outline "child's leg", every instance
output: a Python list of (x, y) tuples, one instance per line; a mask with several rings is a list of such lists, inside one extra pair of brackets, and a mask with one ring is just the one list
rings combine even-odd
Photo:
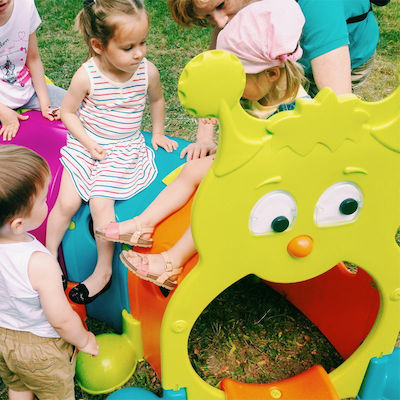
[[(137, 222), (143, 227), (152, 229), (165, 218), (183, 206), (194, 192), (209, 169), (215, 156), (210, 156), (203, 158), (194, 160), (187, 163), (183, 168), (178, 177), (165, 188), (141, 214), (133, 219), (124, 221), (118, 224), (120, 235), (132, 233), (139, 229)], [(149, 238), (150, 234), (141, 236), (144, 238)]]
[[(66, 93), (66, 90), (54, 85), (48, 84), (46, 84), (50, 101), (50, 106), (53, 108), (58, 108), (60, 107), (64, 97)], [(40, 111), (41, 109), (39, 100), (35, 92), (34, 94), (30, 100), (24, 105), (24, 108), (27, 108)]]
[(148, 223), (153, 226), (155, 225), (180, 208), (187, 202), (203, 179), (213, 162), (214, 156), (204, 158), (191, 161), (186, 164), (176, 179), (168, 185), (144, 211), (139, 217), (146, 223)]
[[(176, 277), (181, 271), (181, 266), (184, 265), (187, 260), (194, 255), (196, 251), (193, 240), (190, 228), (190, 226), (176, 244), (163, 254), (143, 254), (132, 251), (123, 251), (123, 258), (129, 262), (123, 262), (130, 270), (140, 277), (150, 280), (159, 285), (162, 286), (165, 281), (175, 281)], [(148, 276), (159, 278), (162, 274), (163, 276), (162, 280), (158, 282), (154, 282), (154, 279), (148, 279)], [(172, 263), (172, 269), (168, 270), (168, 262)]]
[(53, 108), (60, 108), (66, 93), (66, 90), (62, 88), (55, 85), (49, 84), (47, 84), (47, 88), (49, 96), (50, 102), (50, 106)]
[(53, 255), (57, 257), (58, 248), (74, 214), (77, 212), (81, 204), (81, 199), (73, 183), (72, 179), (67, 170), (64, 169), (61, 181), (59, 193), (55, 204), (49, 215), (47, 223), (46, 242), (46, 246)]
[[(94, 271), (80, 286), (82, 290), (82, 285), (85, 286), (88, 291), (88, 298), (92, 297), (99, 293), (109, 282), (112, 272), (112, 262), (114, 247), (113, 243), (99, 239), (96, 239), (97, 249), (97, 263)], [(114, 209), (114, 200), (100, 197), (96, 197), (89, 200), (89, 204), (93, 222), (94, 229), (104, 224), (109, 221), (115, 220)], [(84, 303), (90, 302), (92, 300), (90, 299)], [(73, 299), (74, 295), (72, 293), (71, 298)]]
[(10, 388), (9, 388), (8, 394), (9, 392), (9, 400), (33, 400), (34, 398), (34, 396), (33, 392), (29, 391), (25, 391), (21, 392), (15, 391)]

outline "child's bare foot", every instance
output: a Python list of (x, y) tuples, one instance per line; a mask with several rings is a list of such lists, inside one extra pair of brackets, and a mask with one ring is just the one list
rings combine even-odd
[(175, 260), (167, 251), (159, 254), (142, 254), (130, 250), (128, 251), (123, 251), (120, 256), (121, 260), (128, 269), (141, 278), (152, 282), (159, 286), (161, 286), (171, 290), (176, 286), (176, 279), (182, 270), (179, 260)]
[(152, 241), (151, 236), (154, 230), (154, 226), (141, 221), (140, 217), (135, 217), (132, 219), (118, 223), (114, 221), (109, 223), (107, 226), (96, 229), (96, 236), (109, 241), (125, 243), (133, 246), (148, 247), (152, 247)]

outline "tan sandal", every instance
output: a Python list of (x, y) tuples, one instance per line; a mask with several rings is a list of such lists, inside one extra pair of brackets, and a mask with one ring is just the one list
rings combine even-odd
[[(165, 264), (165, 268), (164, 272), (159, 275), (155, 274), (149, 273), (149, 264), (145, 264), (141, 263), (139, 265), (135, 265), (126, 257), (127, 251), (121, 251), (120, 258), (123, 264), (132, 272), (139, 277), (143, 279), (170, 290), (175, 289), (177, 282), (170, 280), (171, 277), (180, 274), (182, 270), (182, 267), (175, 268), (173, 265), (168, 253), (164, 252), (160, 253), (163, 259)], [(141, 256), (146, 257), (146, 255), (140, 254)]]
[(104, 229), (98, 227), (95, 232), (96, 237), (109, 241), (114, 242), (118, 242), (128, 244), (132, 246), (136, 246), (148, 248), (152, 247), (153, 241), (152, 239), (145, 239), (141, 237), (144, 234), (153, 234), (153, 228), (142, 228), (140, 223), (136, 217), (132, 219), (136, 225), (136, 229), (133, 233), (121, 234), (119, 232), (119, 224), (114, 221), (110, 222)]

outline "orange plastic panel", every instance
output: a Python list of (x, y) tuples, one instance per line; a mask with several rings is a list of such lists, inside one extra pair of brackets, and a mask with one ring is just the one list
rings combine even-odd
[(308, 317), (322, 332), (344, 359), (348, 358), (360, 345), (371, 329), (376, 319), (380, 305), (380, 298), (378, 290), (374, 287), (373, 280), (366, 272), (359, 268), (356, 274), (347, 270), (343, 263), (339, 263), (334, 268), (315, 278), (301, 282), (290, 284), (283, 284), (267, 283), (285, 297)]
[[(141, 322), (144, 357), (150, 364), (161, 379), (160, 340), (160, 331), (161, 323), (165, 309), (169, 301), (172, 291), (166, 298), (162, 293), (159, 287), (154, 284), (139, 278), (132, 273), (128, 272), (128, 285), (130, 312), (134, 318)], [(154, 244), (151, 249), (135, 248), (135, 251), (139, 251), (142, 253), (159, 253), (167, 250), (174, 245), (186, 230), (189, 225), (192, 202), (192, 198), (186, 205), (159, 224), (156, 228), (153, 236)], [(198, 257), (196, 253), (184, 266), (184, 272), (178, 279), (178, 283), (182, 280), (185, 275), (196, 265)]]
[(78, 304), (70, 300), (69, 295), (69, 293), (71, 289), (79, 284), (78, 282), (72, 282), (68, 281), (67, 287), (65, 291), (65, 294), (73, 310), (78, 314), (82, 321), (83, 325), (87, 328), (86, 322), (87, 318), (86, 308), (84, 304)]
[(226, 378), (221, 381), (220, 386), (223, 391), (225, 391), (227, 400), (265, 400), (270, 399), (293, 400), (338, 400), (339, 398), (325, 370), (321, 366), (316, 365), (300, 374), (282, 381), (266, 384), (250, 384), (242, 383)]

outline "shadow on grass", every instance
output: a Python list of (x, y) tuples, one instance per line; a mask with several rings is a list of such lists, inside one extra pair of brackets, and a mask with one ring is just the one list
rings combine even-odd
[(322, 365), (329, 373), (344, 361), (324, 335), (297, 308), (255, 276), (248, 276), (227, 289), (208, 306), (196, 322), (189, 340), (189, 352), (192, 364), (197, 373), (210, 384), (215, 386), (225, 377), (248, 383), (262, 383), (278, 381), (298, 374), (316, 364)]

